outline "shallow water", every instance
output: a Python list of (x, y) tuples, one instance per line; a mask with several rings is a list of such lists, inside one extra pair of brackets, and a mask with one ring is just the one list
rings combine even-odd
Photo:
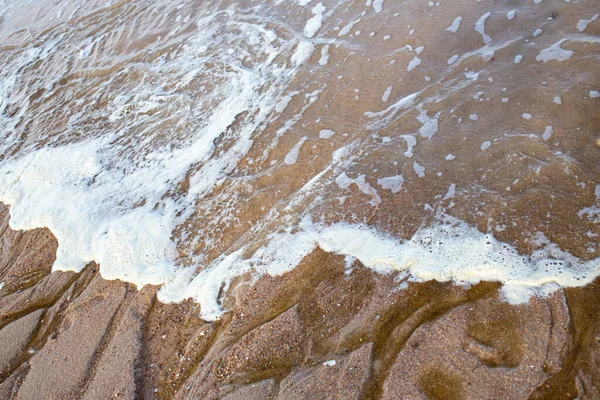
[(195, 299), (201, 303), (204, 318), (217, 318), (222, 311), (220, 295), (235, 276), (246, 272), (280, 274), (293, 268), (316, 247), (346, 255), (349, 271), (355, 259), (385, 274), (400, 270), (398, 287), (407, 279), (451, 280), (468, 285), (483, 279), (505, 282), (504, 296), (511, 302), (525, 301), (531, 293), (548, 293), (559, 287), (584, 285), (600, 274), (600, 148), (597, 144), (600, 109), (600, 23), (596, 1), (368, 1), (291, 1), (89, 2), (82, 6), (64, 2), (0, 2), (0, 201), (11, 204), (11, 226), (20, 229), (48, 226), (60, 241), (54, 269), (80, 270), (91, 261), (99, 262), (103, 277), (142, 284), (165, 284), (158, 296), (163, 300)]

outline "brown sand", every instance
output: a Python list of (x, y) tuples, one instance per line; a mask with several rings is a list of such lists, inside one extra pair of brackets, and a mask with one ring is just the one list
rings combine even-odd
[(156, 288), (147, 287), (140, 291), (120, 281), (104, 281), (93, 263), (81, 273), (49, 273), (56, 244), (48, 230), (16, 232), (8, 228), (8, 208), (2, 208), (0, 275), (7, 282), (0, 295), (0, 399), (106, 399), (110, 398), (181, 399), (283, 399), (420, 398), (443, 399), (600, 398), (600, 375), (600, 281), (581, 289), (569, 289), (518, 307), (498, 301), (498, 285), (485, 283), (467, 290), (436, 282), (413, 284), (405, 291), (393, 291), (393, 278), (359, 267), (350, 275), (344, 275), (343, 259), (318, 250), (305, 259), (297, 269), (279, 278), (265, 277), (252, 286), (241, 283), (228, 306), (232, 309), (219, 322), (207, 323), (199, 319), (198, 304), (163, 304), (155, 300)]

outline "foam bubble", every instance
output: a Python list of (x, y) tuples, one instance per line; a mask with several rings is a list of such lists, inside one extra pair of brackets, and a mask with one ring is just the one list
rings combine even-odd
[(382, 100), (383, 102), (387, 102), (389, 99), (391, 95), (392, 91), (392, 86), (389, 86), (385, 91), (382, 96)]
[(377, 182), (382, 188), (390, 190), (394, 194), (398, 193), (401, 189), (404, 183), (404, 177), (401, 175), (386, 177), (378, 179)]
[(291, 58), (292, 63), (297, 66), (301, 65), (308, 61), (314, 52), (315, 51), (315, 47), (313, 43), (306, 41), (301, 41), (297, 46), (295, 51)]
[(485, 33), (485, 23), (486, 19), (492, 14), (489, 12), (487, 12), (479, 18), (477, 22), (476, 21), (475, 30), (479, 33), (480, 33), (482, 37), (485, 44), (489, 44), (492, 40), (490, 36)]
[(312, 10), (314, 16), (308, 20), (305, 26), (304, 31), (304, 36), (308, 38), (312, 38), (321, 27), (323, 19), (323, 14), (326, 8), (322, 3), (318, 3)]
[(384, 0), (374, 0), (373, 3), (373, 7), (376, 13), (380, 13), (383, 9), (383, 6)]
[(335, 135), (336, 133), (335, 131), (328, 129), (323, 129), (325, 130), (321, 130), (319, 134), (319, 138), (324, 139), (329, 139)]
[(542, 136), (543, 140), (547, 140), (546, 141), (550, 139), (554, 132), (554, 131), (552, 126), (546, 126), (545, 130)]
[(341, 29), (338, 33), (338, 37), (342, 37), (348, 34), (353, 28), (356, 23), (360, 22), (360, 19), (356, 19), (358, 20), (352, 21), (350, 22)]
[(438, 132), (438, 119), (440, 115), (439, 113), (432, 118), (427, 115), (427, 111), (425, 110), (418, 115), (417, 119), (423, 126), (419, 129), (419, 133), (422, 137), (430, 139)]
[(462, 16), (459, 16), (455, 18), (453, 22), (446, 30), (453, 33), (456, 33), (460, 27), (462, 20)]
[(301, 149), (306, 140), (308, 140), (308, 137), (304, 136), (298, 142), (293, 148), (289, 151), (284, 160), (285, 165), (292, 165), (296, 163)]
[(425, 175), (425, 167), (424, 167), (415, 161), (413, 164), (413, 169), (419, 178), (423, 178)]
[(410, 72), (412, 71), (420, 65), (422, 61), (420, 58), (415, 56), (409, 63), (407, 67), (407, 71)]
[(576, 27), (579, 32), (582, 32), (586, 30), (589, 24), (597, 20), (600, 16), (600, 14), (595, 14), (589, 19), (582, 19), (577, 23)]
[(536, 57), (536, 61), (544, 63), (555, 60), (561, 62), (565, 61), (572, 57), (573, 51), (562, 49), (561, 45), (568, 40), (566, 39), (562, 39), (551, 46), (543, 50)]

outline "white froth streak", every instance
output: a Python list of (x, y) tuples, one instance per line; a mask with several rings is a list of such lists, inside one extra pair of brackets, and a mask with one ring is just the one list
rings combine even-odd
[(462, 20), (462, 16), (459, 16), (455, 18), (453, 22), (447, 29), (445, 30), (453, 33), (457, 33), (457, 32), (460, 27)]
[(376, 13), (380, 13), (383, 9), (383, 6), (384, 0), (374, 0), (373, 3), (373, 7)]
[(318, 3), (312, 10), (314, 16), (308, 20), (305, 26), (304, 31), (304, 36), (308, 38), (312, 38), (321, 27), (323, 20), (323, 14), (325, 11), (325, 7), (322, 3)]
[(175, 298), (167, 297), (164, 291), (159, 292), (159, 298), (173, 301), (191, 297), (201, 304), (202, 318), (209, 320), (217, 319), (224, 312), (217, 297), (223, 283), (228, 288), (232, 279), (241, 273), (253, 271), (259, 276), (264, 274), (281, 275), (294, 269), (304, 258), (318, 247), (327, 252), (356, 258), (365, 266), (379, 273), (388, 274), (397, 271), (405, 273), (414, 281), (436, 280), (443, 282), (451, 281), (463, 285), (470, 285), (485, 281), (502, 282), (502, 295), (509, 303), (518, 304), (526, 302), (534, 295), (546, 295), (562, 287), (572, 287), (583, 286), (593, 281), (600, 271), (600, 259), (582, 261), (552, 244), (527, 256), (520, 255), (515, 248), (477, 230), (460, 221), (438, 223), (429, 228), (419, 230), (410, 240), (400, 241), (367, 226), (339, 223), (328, 226), (318, 226), (306, 219), (301, 225), (301, 230), (295, 233), (285, 232), (270, 235), (268, 243), (248, 258), (244, 258), (241, 250), (214, 262), (188, 285), (184, 293)]
[(491, 37), (485, 33), (485, 23), (486, 19), (492, 14), (489, 12), (485, 13), (487, 14), (482, 15), (476, 23), (475, 30), (482, 35), (483, 40), (485, 44), (487, 44), (491, 42)]
[(545, 63), (554, 60), (561, 62), (565, 61), (572, 57), (574, 51), (562, 49), (561, 45), (569, 39), (562, 39), (545, 49), (543, 49), (536, 57), (536, 61)]

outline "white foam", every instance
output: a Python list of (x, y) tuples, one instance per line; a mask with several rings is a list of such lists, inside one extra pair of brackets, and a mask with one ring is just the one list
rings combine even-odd
[(401, 175), (397, 175), (393, 176), (377, 179), (377, 183), (384, 189), (390, 190), (394, 194), (398, 193), (401, 189), (404, 183), (404, 177)]
[[(303, 34), (275, 34), (275, 21), (236, 20), (232, 9), (208, 15), (197, 22), (198, 32), (187, 32), (182, 47), (155, 62), (138, 62), (127, 66), (145, 78), (132, 81), (126, 92), (112, 96), (114, 81), (128, 76), (127, 72), (105, 75), (98, 97), (86, 96), (85, 101), (106, 98), (99, 112), (89, 109), (72, 116), (63, 136), (51, 142), (22, 141), (19, 128), (28, 105), (16, 97), (43, 87), (32, 78), (25, 90), (17, 84), (29, 66), (48, 63), (57, 47), (55, 43), (28, 44), (15, 59), (7, 59), (0, 74), (1, 151), (6, 157), (0, 162), (0, 200), (11, 204), (11, 226), (16, 229), (50, 228), (59, 241), (55, 270), (80, 270), (91, 261), (97, 261), (104, 278), (125, 280), (140, 286), (147, 284), (163, 285), (158, 294), (161, 301), (181, 301), (189, 297), (200, 302), (203, 318), (216, 320), (222, 312), (220, 293), (225, 293), (234, 277), (244, 273), (279, 275), (290, 270), (318, 246), (352, 260), (357, 259), (377, 272), (405, 271), (416, 279), (452, 280), (458, 283), (472, 283), (483, 279), (503, 281), (505, 296), (515, 302), (555, 284), (580, 286), (589, 281), (586, 271), (598, 272), (598, 261), (583, 263), (547, 243), (549, 258), (569, 259), (570, 267), (539, 263), (539, 254), (499, 260), (510, 248), (459, 222), (441, 222), (420, 231), (411, 239), (403, 242), (363, 225), (336, 224), (325, 226), (305, 220), (299, 225), (286, 225), (246, 247), (235, 244), (213, 262), (204, 262), (203, 255), (189, 254), (191, 268), (177, 263), (189, 242), (215, 239), (177, 236), (194, 211), (215, 213), (215, 218), (233, 216), (236, 210), (220, 197), (207, 196), (230, 179), (253, 144), (254, 135), (272, 120), (280, 120), (293, 97), (308, 106), (320, 95), (319, 86), (298, 97), (286, 87), (315, 51), (315, 44), (347, 42), (324, 38), (309, 40), (322, 29), (325, 7), (316, 6)], [(363, 173), (351, 179), (343, 170), (357, 160), (351, 158), (360, 145), (358, 141), (332, 153), (332, 163), (301, 188), (308, 191), (329, 172), (340, 188), (361, 192), (357, 195), (376, 207), (381, 201), (376, 189), (400, 193), (405, 182), (402, 174), (372, 179), (378, 183), (372, 187)], [(422, 105), (441, 100), (444, 93), (424, 100), (421, 91), (406, 95), (384, 111), (366, 114), (369, 118), (382, 118), (367, 127), (373, 129), (394, 119), (400, 111), (416, 106), (419, 112), (420, 136), (431, 139), (437, 132), (440, 112), (430, 118)], [(93, 42), (73, 42), (73, 60), (83, 65), (95, 61)], [(168, 118), (185, 122), (183, 139), (156, 127)], [(290, 137), (296, 143), (285, 157), (284, 164), (293, 165), (309, 137)], [(417, 141), (416, 134), (401, 136), (406, 143), (405, 157), (412, 157)], [(507, 42), (463, 55), (488, 55), (512, 42)], [(581, 210), (580, 215), (591, 220), (600, 216), (598, 205)], [(302, 118), (302, 111), (285, 122), (276, 139)], [(466, 86), (478, 78), (478, 72), (466, 71), (467, 84), (460, 74), (458, 82)], [(54, 78), (60, 79), (63, 69), (55, 77), (43, 75), (44, 89), (50, 92)], [(329, 46), (322, 46), (320, 64), (327, 65)], [(419, 177), (425, 176), (425, 168), (414, 161), (412, 168)], [(189, 190), (174, 195), (174, 188), (189, 180)], [(16, 155), (4, 151), (20, 141), (23, 146)], [(78, 122), (87, 118), (102, 122), (102, 127)], [(452, 184), (443, 198), (452, 199), (457, 193)], [(319, 131), (319, 138), (332, 138), (331, 129)], [(174, 40), (166, 37), (156, 42), (170, 47)], [(131, 134), (139, 124), (147, 131), (139, 135)], [(383, 1), (374, 1), (375, 12), (381, 12)], [(182, 93), (186, 84), (194, 88), (192, 93)], [(19, 105), (8, 112), (9, 99)], [(57, 58), (63, 63), (69, 53), (60, 53)], [(310, 0), (298, 0), (293, 4), (308, 5)], [(492, 242), (491, 248), (484, 245), (481, 238)], [(88, 71), (83, 67), (72, 69), (78, 73)], [(209, 63), (217, 66), (206, 73)], [(218, 147), (222, 138), (228, 146)], [(422, 45), (415, 50), (417, 55), (423, 51)], [(90, 77), (77, 83), (84, 86)]]
[(341, 29), (338, 33), (338, 37), (342, 37), (348, 34), (353, 29), (354, 25), (361, 21), (358, 19), (354, 21), (352, 21), (350, 22)]
[(456, 33), (460, 27), (462, 20), (462, 16), (459, 16), (455, 18), (453, 22), (446, 30), (453, 33)]
[(536, 61), (545, 63), (554, 60), (562, 62), (567, 60), (573, 56), (573, 51), (567, 50), (561, 48), (561, 44), (567, 41), (567, 39), (562, 39), (548, 48), (542, 50), (538, 56), (536, 56)]
[(382, 96), (382, 100), (383, 102), (387, 102), (389, 99), (391, 95), (392, 91), (392, 86), (389, 86), (385, 91)]
[(464, 74), (467, 79), (476, 80), (477, 80), (479, 76), (479, 72), (470, 71), (466, 70)]
[(302, 41), (298, 43), (298, 44), (294, 53), (291, 58), (292, 63), (296, 66), (302, 65), (303, 64), (310, 59), (315, 50), (314, 44), (308, 41)]
[(454, 55), (449, 59), (447, 60), (447, 64), (450, 65), (456, 62), (459, 57), (459, 55)]
[(589, 92), (589, 96), (592, 98), (600, 98), (600, 92), (598, 91), (592, 90)]
[(383, 6), (384, 0), (374, 0), (373, 3), (373, 9), (374, 9), (376, 13), (380, 13), (383, 9)]
[(412, 71), (420, 65), (422, 60), (419, 58), (415, 56), (409, 63), (407, 69), (408, 73)]
[(321, 56), (318, 62), (320, 64), (319, 65), (323, 66), (327, 64), (329, 59), (329, 53), (328, 55), (329, 47), (331, 45), (327, 44), (323, 46), (321, 50)]
[(554, 132), (554, 131), (552, 126), (546, 126), (545, 130), (542, 136), (543, 140), (549, 140), (552, 136)]
[(444, 200), (446, 200), (454, 198), (456, 195), (456, 184), (451, 184), (449, 187), (447, 192), (443, 199)]
[(366, 181), (366, 176), (362, 174), (353, 179), (347, 176), (345, 172), (337, 176), (335, 181), (338, 186), (343, 189), (348, 189), (353, 184), (357, 186), (362, 193), (371, 197), (371, 199), (368, 203), (375, 207), (381, 203), (381, 199), (378, 195), (376, 190)]
[(438, 132), (438, 120), (440, 113), (436, 114), (433, 118), (429, 117), (426, 110), (424, 110), (417, 116), (417, 120), (424, 125), (419, 129), (419, 133), (422, 137), (430, 139)]
[(590, 207), (585, 207), (577, 213), (580, 218), (587, 218), (591, 222), (595, 224), (600, 223), (600, 183), (595, 188), (596, 204)]
[[(583, 286), (593, 281), (600, 271), (600, 259), (582, 261), (551, 243), (529, 255), (520, 255), (513, 246), (498, 241), (490, 234), (486, 234), (460, 221), (449, 218), (430, 227), (421, 229), (409, 240), (401, 241), (365, 225), (341, 223), (325, 226), (314, 224), (306, 217), (297, 232), (286, 231), (270, 235), (269, 243), (247, 258), (243, 258), (241, 252), (236, 252), (211, 265), (206, 271), (216, 271), (213, 276), (204, 276), (202, 280), (192, 282), (190, 295), (201, 304), (202, 317), (209, 320), (218, 318), (223, 311), (216, 300), (222, 284), (194, 288), (194, 282), (200, 285), (224, 279), (227, 287), (233, 276), (241, 271), (253, 270), (260, 274), (280, 275), (293, 269), (306, 256), (318, 247), (327, 252), (343, 255), (347, 258), (359, 260), (364, 266), (383, 274), (398, 272), (405, 274), (415, 281), (437, 280), (443, 282), (451, 281), (460, 285), (472, 285), (484, 281), (497, 281), (503, 284), (501, 291), (505, 299), (512, 304), (526, 303), (534, 295), (548, 295), (562, 287), (574, 287)], [(199, 298), (195, 293), (206, 293), (212, 290), (212, 294)]]
[(420, 93), (416, 92), (402, 98), (384, 110), (377, 112), (365, 112), (365, 115), (371, 119), (381, 117), (385, 117), (380, 120), (372, 122), (368, 125), (369, 129), (375, 130), (379, 129), (380, 126), (384, 126), (390, 122), (400, 111), (405, 110), (413, 106), (417, 98)]
[(312, 10), (314, 16), (308, 20), (305, 26), (304, 31), (304, 36), (308, 38), (312, 38), (321, 27), (323, 20), (323, 14), (326, 9), (322, 3), (318, 3)]
[(582, 19), (577, 23), (576, 27), (579, 32), (582, 32), (586, 30), (589, 24), (597, 20), (600, 16), (600, 14), (595, 14), (589, 19)]
[(303, 145), (309, 137), (303, 136), (297, 143), (288, 153), (285, 157), (284, 162), (287, 165), (292, 165), (296, 163), (299, 156), (300, 151)]
[[(131, 176), (124, 176), (120, 184), (111, 171), (106, 169), (102, 148), (106, 146), (106, 140), (97, 139), (92, 141), (74, 144), (57, 148), (42, 148), (3, 167), (0, 176), (0, 197), (2, 201), (11, 205), (11, 228), (28, 230), (47, 226), (57, 238), (59, 245), (53, 269), (79, 271), (93, 260), (102, 265), (102, 275), (108, 279), (123, 279), (141, 286), (148, 284), (160, 284), (172, 277), (175, 270), (173, 263), (174, 245), (170, 240), (175, 212), (173, 203), (159, 201), (158, 194), (164, 187), (164, 175), (157, 170), (149, 171), (139, 171)], [(120, 208), (117, 201), (143, 194), (160, 207), (154, 209), (144, 206), (131, 210)], [(147, 173), (157, 173), (155, 193), (144, 193), (145, 188), (140, 186), (147, 182)], [(116, 202), (106, 203), (107, 192), (111, 194)], [(125, 188), (129, 193), (117, 194)]]
[(482, 54), (482, 58), (485, 62), (489, 62), (495, 55), (495, 51), (489, 51)]
[(282, 96), (280, 100), (276, 103), (275, 107), (275, 111), (279, 113), (283, 112), (287, 107), (292, 98), (291, 96), (287, 95), (283, 96)]
[(419, 178), (423, 178), (425, 175), (425, 168), (421, 165), (415, 161), (413, 164), (413, 169)]
[[(147, 284), (163, 285), (160, 296), (164, 299), (181, 300), (182, 284), (191, 279), (202, 262), (202, 255), (192, 259), (190, 269), (178, 264), (179, 256), (175, 246), (187, 241), (185, 236), (177, 236), (176, 231), (193, 213), (198, 201), (224, 181), (250, 149), (253, 135), (274, 111), (283, 111), (289, 100), (283, 93), (297, 70), (272, 63), (277, 56), (289, 58), (296, 39), (285, 40), (261, 25), (235, 21), (232, 10), (203, 17), (197, 23), (197, 30), (187, 36), (176, 56), (149, 63), (136, 63), (128, 67), (146, 78), (132, 81), (124, 93), (113, 93), (105, 88), (124, 78), (120, 72), (104, 77), (98, 93), (92, 92), (81, 100), (94, 104), (102, 95), (104, 106), (73, 115), (58, 139), (41, 137), (51, 143), (22, 143), (20, 153), (3, 159), (0, 165), (0, 200), (11, 205), (11, 226), (16, 229), (50, 228), (58, 241), (57, 257), (52, 269), (79, 271), (92, 261), (98, 261), (103, 278), (129, 281), (140, 287)], [(60, 68), (66, 58), (61, 52), (53, 59), (53, 51), (73, 51), (68, 45), (58, 50), (46, 44), (26, 51), (22, 57), (5, 65), (5, 70), (24, 71), (23, 67), (45, 56), (41, 67)], [(4, 155), (11, 142), (13, 125), (2, 119), (0, 150)], [(211, 82), (211, 90), (202, 95), (202, 89), (192, 96), (182, 88), (193, 80)], [(219, 137), (228, 135), (229, 129), (236, 123), (234, 143), (215, 154), (215, 143)], [(173, 126), (185, 127), (184, 137), (157, 124), (173, 120)], [(242, 33), (235, 36), (221, 35), (223, 20)], [(172, 190), (187, 178), (190, 186), (185, 193), (175, 196)], [(243, 58), (231, 51), (223, 51), (225, 39), (227, 46), (244, 48)], [(231, 213), (228, 205), (221, 211), (212, 211), (216, 220)], [(43, 82), (49, 89), (55, 77), (45, 75)], [(99, 125), (79, 122), (88, 118), (104, 121)], [(4, 90), (10, 82), (3, 78), (0, 87)], [(215, 64), (213, 69), (201, 67), (205, 64)], [(56, 68), (59, 79), (64, 71)], [(78, 33), (71, 40), (76, 46)], [(27, 112), (26, 103), (20, 112)], [(163, 135), (170, 139), (165, 145)], [(222, 201), (217, 198), (206, 203)]]
[(324, 139), (329, 139), (335, 135), (336, 133), (335, 131), (328, 129), (323, 129), (325, 130), (321, 130), (319, 134), (319, 138)]
[(491, 37), (485, 33), (485, 23), (486, 19), (492, 14), (489, 12), (487, 12), (478, 19), (475, 26), (475, 30), (482, 35), (483, 40), (485, 44), (487, 44), (491, 42)]
[(404, 139), (407, 145), (407, 151), (403, 154), (408, 158), (412, 158), (414, 154), (413, 151), (414, 146), (418, 143), (415, 137), (411, 135), (402, 135), (401, 137)]

